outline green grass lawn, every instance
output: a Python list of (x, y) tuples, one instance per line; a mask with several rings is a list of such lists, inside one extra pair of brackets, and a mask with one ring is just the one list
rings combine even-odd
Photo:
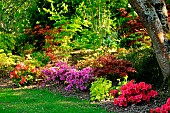
[(101, 108), (94, 104), (90, 104), (90, 102), (86, 100), (81, 100), (74, 98), (67, 98), (59, 94), (57, 94), (50, 92), (47, 90), (42, 90), (44, 89), (39, 90), (35, 89), (24, 89), (20, 90), (4, 89), (0, 89), (0, 113), (108, 113), (107, 111)]

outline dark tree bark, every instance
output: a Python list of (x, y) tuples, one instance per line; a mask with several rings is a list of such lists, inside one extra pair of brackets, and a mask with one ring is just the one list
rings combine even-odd
[(151, 38), (156, 56), (158, 62), (165, 80), (167, 79), (169, 81), (168, 85), (170, 91), (170, 61), (169, 63), (170, 57), (170, 41), (167, 36), (169, 36), (168, 16), (166, 8), (166, 5), (164, 0), (129, 0), (129, 2), (134, 9), (137, 13), (143, 23), (143, 24)]

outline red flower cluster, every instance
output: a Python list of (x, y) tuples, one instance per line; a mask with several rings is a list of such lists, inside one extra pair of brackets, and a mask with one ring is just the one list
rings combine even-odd
[(31, 82), (29, 81), (33, 81), (35, 78), (37, 71), (37, 69), (36, 68), (32, 68), (23, 64), (24, 63), (19, 63), (14, 69), (14, 70), (10, 72), (10, 77), (13, 81), (15, 83), (18, 85), (26, 85), (26, 84)]
[(170, 97), (168, 98), (166, 103), (160, 107), (154, 109), (150, 109), (150, 113), (170, 113)]
[(131, 80), (130, 82), (125, 85), (123, 85), (120, 89), (120, 90), (122, 94), (116, 98), (114, 100), (114, 105), (125, 106), (126, 106), (130, 103), (132, 103), (136, 104), (144, 101), (149, 102), (151, 98), (152, 98), (158, 95), (158, 93), (156, 91), (152, 90), (152, 86), (149, 84), (144, 83), (146, 82), (142, 82), (134, 84), (134, 80)]
[(119, 90), (113, 89), (115, 90), (110, 90), (109, 94), (114, 97), (116, 97), (117, 93), (118, 95)]

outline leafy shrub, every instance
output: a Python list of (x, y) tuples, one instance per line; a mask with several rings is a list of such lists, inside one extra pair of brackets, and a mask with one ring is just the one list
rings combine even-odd
[(25, 59), (21, 61), (25, 64), (25, 65), (38, 68), (45, 65), (42, 61), (44, 60), (40, 61), (37, 57), (42, 57), (40, 56), (35, 57), (37, 58), (32, 57), (32, 53), (31, 55), (29, 54), (27, 55), (25, 55)]
[(46, 26), (39, 25), (35, 25), (34, 27), (29, 29), (25, 29), (24, 33), (20, 36), (16, 38), (17, 44), (16, 48), (15, 46), (15, 51), (16, 51), (21, 54), (23, 53), (24, 54), (30, 54), (34, 52), (43, 50), (46, 40), (45, 42), (46, 37), (45, 39), (46, 34), (48, 37), (48, 32), (50, 32), (51, 28), (51, 27), (46, 25)]
[(32, 84), (35, 80), (37, 71), (37, 69), (33, 67), (25, 65), (24, 63), (19, 63), (14, 69), (14, 70), (10, 72), (10, 77), (15, 84), (15, 85), (19, 86), (23, 86)]
[(147, 84), (144, 82), (142, 82), (134, 84), (134, 80), (131, 80), (130, 82), (124, 85), (120, 88), (121, 94), (121, 95), (117, 97), (119, 98), (114, 98), (114, 105), (123, 106), (128, 106), (130, 104), (136, 104), (144, 102), (149, 102), (151, 98), (153, 98), (159, 94), (156, 91), (152, 90), (152, 88), (151, 84)]
[[(23, 29), (29, 27), (33, 24), (34, 24), (35, 20), (34, 19), (36, 18), (31, 18), (35, 16), (40, 15), (36, 12), (38, 9), (37, 4), (39, 1), (40, 0), (30, 1), (32, 0), (22, 1), (15, 1), (11, 0), (7, 2), (5, 1), (0, 1), (0, 4), (4, 4), (0, 6), (0, 13), (2, 18), (0, 20), (3, 25), (4, 26), (0, 26), (0, 31), (3, 31), (17, 34), (21, 33)], [(13, 6), (11, 7), (9, 9), (9, 6)]]
[(150, 109), (150, 113), (169, 113), (170, 111), (170, 97), (168, 98), (166, 103), (160, 107), (158, 107), (154, 109)]
[[(45, 54), (41, 52), (35, 52), (30, 55), (33, 59), (37, 60), (41, 65), (39, 66), (45, 66), (50, 60), (49, 56), (48, 56)], [(40, 62), (41, 62), (42, 63), (40, 63)]]
[[(81, 59), (78, 60), (75, 66), (79, 69), (80, 69), (90, 66), (88, 67), (93, 67), (95, 60), (96, 60), (94, 56), (89, 54), (88, 52), (88, 54), (84, 53), (81, 54)], [(74, 58), (77, 59), (77, 58), (78, 57)]]
[(4, 50), (2, 49), (0, 49), (0, 74), (1, 72), (0, 77), (7, 76), (8, 76), (8, 72), (12, 70), (15, 66), (18, 61), (22, 60), (22, 58), (21, 57), (16, 55), (12, 55), (12, 53), (7, 53), (9, 54), (4, 53)]
[(15, 48), (15, 42), (16, 44), (15, 40), (15, 36), (14, 38), (13, 34), (6, 33), (2, 32), (0, 32), (0, 49), (3, 49), (5, 53), (12, 53), (12, 52)]
[(120, 78), (125, 76), (129, 76), (133, 73), (136, 72), (135, 68), (132, 67), (132, 63), (131, 62), (126, 60), (118, 59), (114, 56), (112, 55), (108, 55), (100, 57), (99, 57), (96, 61), (93, 67), (94, 71), (94, 75), (98, 77), (106, 77), (107, 79), (113, 81), (111, 82), (115, 82), (117, 78)]
[(87, 67), (81, 70), (77, 70), (77, 69), (68, 65), (67, 63), (63, 62), (58, 62), (56, 65), (56, 67), (52, 67), (48, 69), (46, 68), (42, 70), (43, 73), (45, 77), (45, 81), (42, 84), (42, 86), (49, 85), (57, 85), (61, 83), (66, 84), (66, 86), (65, 90), (69, 91), (73, 89), (81, 90), (85, 90), (89, 87), (86, 87), (92, 82), (94, 78), (93, 79), (92, 69), (89, 67)]
[(160, 87), (160, 86), (163, 82), (163, 77), (161, 71), (161, 70), (158, 63), (154, 52), (152, 48), (147, 48), (145, 49), (140, 49), (133, 51), (130, 53), (129, 53), (123, 57), (119, 56), (119, 57), (127, 60), (133, 62), (133, 65), (137, 72), (138, 73), (133, 74), (133, 77), (132, 78), (136, 80), (138, 82), (143, 81), (147, 83), (153, 84), (154, 88), (156, 85), (156, 87)]
[(112, 82), (111, 81), (106, 79), (107, 78), (98, 78), (93, 82), (92, 83), (90, 90), (90, 100), (92, 101), (96, 101), (97, 100), (98, 101), (106, 99), (111, 98), (111, 95), (110, 97), (109, 92), (112, 86)]
[(120, 88), (124, 85), (128, 83), (128, 79), (127, 81), (128, 77), (129, 76), (125, 76), (121, 78), (119, 78), (117, 79), (118, 83), (119, 84), (115, 84), (112, 89), (115, 89), (119, 91), (120, 94)]
[(14, 66), (15, 64), (15, 60), (11, 58), (8, 57), (13, 54), (7, 54), (3, 52), (5, 51), (1, 49), (0, 52), (0, 69), (4, 69), (4, 70), (11, 66)]

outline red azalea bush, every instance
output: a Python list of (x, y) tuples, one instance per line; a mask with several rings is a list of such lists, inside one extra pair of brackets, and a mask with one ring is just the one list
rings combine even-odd
[(168, 98), (166, 103), (160, 107), (158, 107), (154, 109), (150, 109), (150, 113), (170, 113), (170, 97)]
[(14, 70), (10, 72), (10, 77), (14, 83), (18, 86), (22, 86), (29, 85), (34, 82), (36, 77), (37, 71), (37, 69), (30, 66), (28, 66), (23, 63), (19, 63), (14, 69)]
[(114, 97), (116, 97), (118, 95), (119, 91), (120, 90), (115, 89), (111, 89), (113, 90), (110, 90), (109, 94)]
[(143, 102), (149, 102), (151, 98), (153, 98), (159, 94), (156, 91), (152, 90), (152, 86), (151, 84), (147, 84), (144, 82), (136, 83), (135, 85), (134, 80), (131, 80), (130, 82), (125, 85), (123, 85), (120, 89), (121, 95), (114, 99), (114, 105), (123, 106), (128, 106), (128, 104), (133, 104), (131, 103), (135, 104)]

